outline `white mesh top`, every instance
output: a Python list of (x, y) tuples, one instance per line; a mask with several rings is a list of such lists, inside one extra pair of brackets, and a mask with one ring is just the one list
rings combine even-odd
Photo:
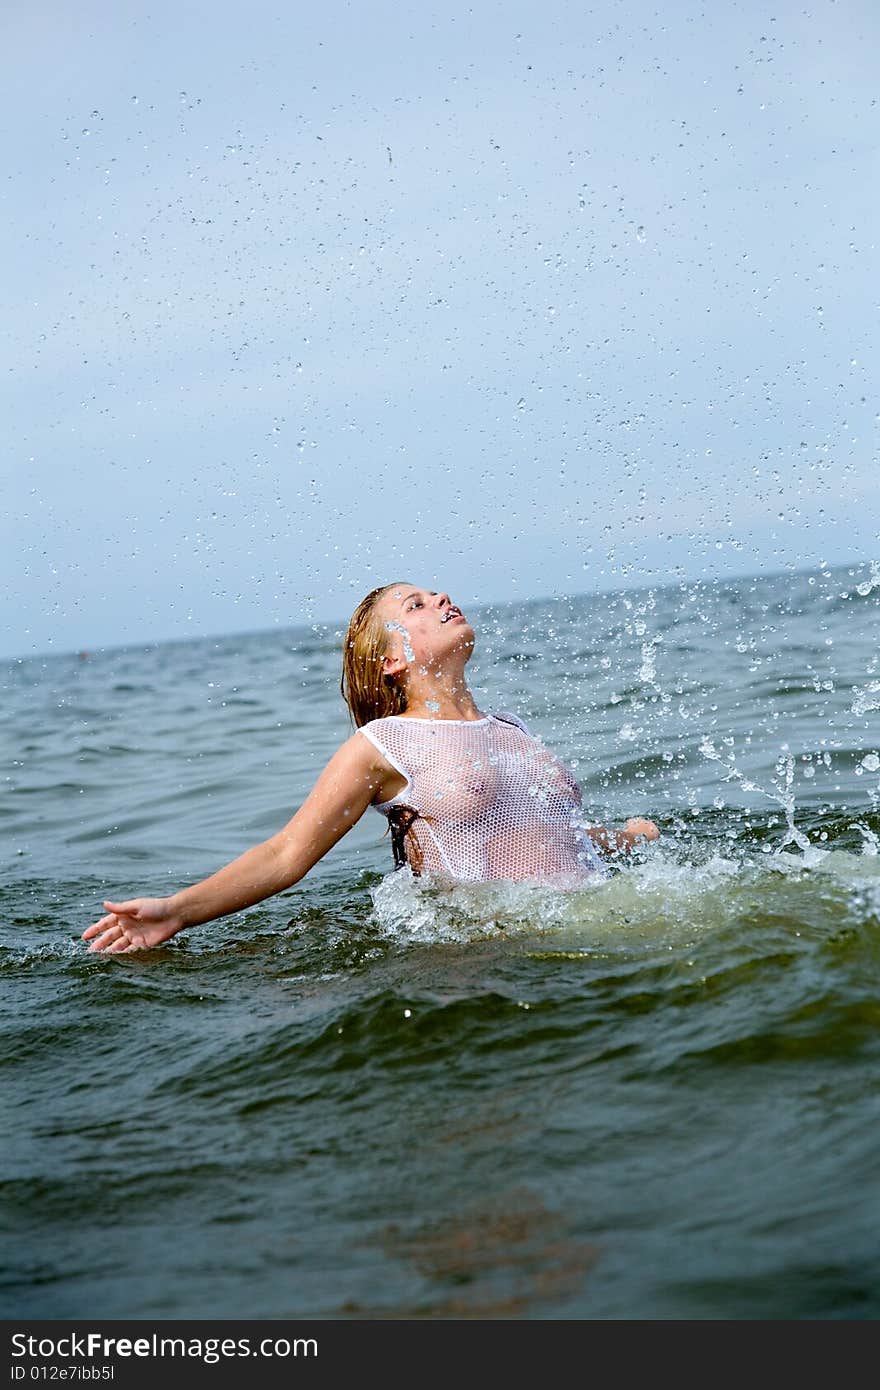
[(524, 880), (570, 888), (611, 875), (582, 824), (582, 794), (571, 772), (514, 715), (506, 714), (467, 721), (392, 716), (371, 721), (359, 729), (408, 783), (391, 801), (373, 804), (390, 821), (396, 865), (407, 861), (415, 873), (425, 872), (467, 881), (498, 879)]

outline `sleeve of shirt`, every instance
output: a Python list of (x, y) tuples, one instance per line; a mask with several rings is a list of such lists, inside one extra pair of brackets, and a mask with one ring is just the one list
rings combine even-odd
[[(357, 732), (368, 740), (378, 751), (387, 762), (405, 779), (406, 785), (403, 791), (409, 790), (411, 783), (411, 778), (408, 771), (388, 748), (377, 729), (378, 721), (372, 721), (366, 725), (360, 727)], [(377, 803), (375, 805), (379, 808), (393, 803)], [(394, 799), (395, 802), (404, 792), (400, 792)]]

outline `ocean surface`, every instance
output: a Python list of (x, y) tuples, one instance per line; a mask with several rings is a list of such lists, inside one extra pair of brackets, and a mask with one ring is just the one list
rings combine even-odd
[(350, 726), (338, 692), (340, 631), (327, 626), (9, 661), (2, 666), (2, 1228), (1, 1316), (38, 1319), (139, 1318), (877, 1319), (880, 1305), (880, 564), (867, 560), (849, 566), (470, 610), (479, 635), (470, 680), (482, 709), (516, 711), (576, 772), (592, 824), (648, 815), (663, 831), (602, 883), (573, 894), (513, 883), (441, 890), (392, 870), (383, 819), (372, 812), (295, 889), (140, 955), (98, 957), (79, 938), (108, 897), (161, 894), (200, 879), (285, 824)]

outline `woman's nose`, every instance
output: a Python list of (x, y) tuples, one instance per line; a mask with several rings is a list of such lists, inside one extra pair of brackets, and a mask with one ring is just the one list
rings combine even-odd
[(449, 595), (446, 593), (438, 593), (436, 596), (436, 605), (438, 608), (442, 608), (450, 603)]

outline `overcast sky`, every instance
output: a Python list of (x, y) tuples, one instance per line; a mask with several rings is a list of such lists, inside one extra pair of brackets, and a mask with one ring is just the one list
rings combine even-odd
[(875, 1), (541, 4), (266, 3), (36, 3), (3, 10), (5, 427), (0, 652), (15, 656), (342, 619), (373, 584), (398, 577), (450, 589), (458, 601), (500, 600), (862, 560), (880, 555), (877, 370), (880, 9)]

